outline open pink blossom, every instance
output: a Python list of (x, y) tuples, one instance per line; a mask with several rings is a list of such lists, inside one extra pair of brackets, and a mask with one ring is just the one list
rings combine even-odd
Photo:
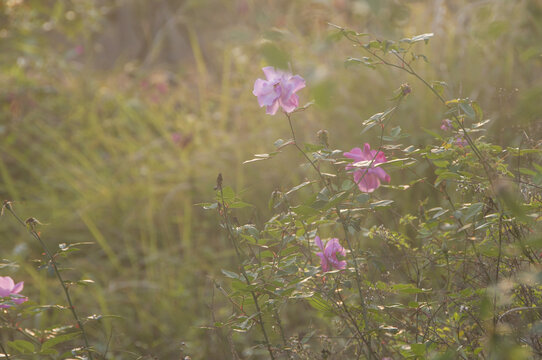
[(266, 106), (266, 114), (275, 115), (280, 105), (285, 112), (289, 113), (293, 111), (298, 107), (299, 99), (295, 93), (299, 90), (305, 87), (305, 80), (298, 75), (293, 76), (289, 73), (281, 71), (269, 66), (262, 69), (267, 79), (268, 80), (257, 79), (254, 84), (253, 94), (257, 96), (260, 107)]
[(380, 185), (381, 181), (390, 182), (390, 177), (381, 167), (374, 167), (375, 164), (388, 162), (383, 152), (379, 151), (371, 150), (369, 144), (365, 143), (363, 151), (359, 148), (354, 148), (349, 152), (345, 152), (343, 156), (353, 159), (355, 163), (363, 161), (373, 162), (369, 168), (365, 167), (359, 167), (351, 165), (346, 166), (346, 170), (356, 169), (353, 173), (355, 183), (358, 184), (358, 188), (363, 192), (370, 193), (377, 189)]
[(440, 129), (446, 131), (448, 131), (452, 129), (452, 121), (448, 119), (444, 119), (441, 124)]
[(345, 257), (345, 250), (340, 244), (338, 238), (333, 238), (327, 242), (324, 246), (319, 236), (315, 236), (315, 242), (316, 244), (322, 251), (315, 254), (320, 257), (321, 261), (321, 265), (323, 272), (326, 272), (333, 269), (333, 268), (341, 270), (346, 267), (346, 260), (337, 260), (337, 253)]
[[(15, 284), (11, 277), (8, 276), (4, 277), (0, 277), (0, 300), (8, 300), (18, 305), (28, 300), (28, 298), (19, 296), (19, 292), (23, 290), (24, 282), (20, 282)], [(0, 304), (0, 308), (7, 308), (11, 305), (3, 303), (4, 304)], [(11, 298), (9, 299), (1, 299), (2, 298)]]

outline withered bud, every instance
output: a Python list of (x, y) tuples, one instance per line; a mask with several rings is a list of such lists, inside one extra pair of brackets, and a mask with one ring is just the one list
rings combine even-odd
[(216, 184), (216, 188), (215, 186), (214, 190), (221, 190), (222, 188), (223, 178), (221, 173), (219, 173), (217, 177)]
[(25, 220), (25, 224), (30, 228), (33, 229), (38, 225), (43, 225), (40, 221), (33, 217), (31, 217)]
[(4, 213), (4, 211), (5, 209), (10, 210), (12, 209), (12, 202), (8, 200), (4, 200), (3, 203), (2, 207), (0, 211), (0, 215), (1, 217)]
[(401, 92), (403, 96), (405, 96), (412, 92), (412, 90), (408, 83), (405, 83), (401, 85)]
[(329, 146), (328, 139), (328, 135), (329, 135), (327, 130), (322, 129), (317, 132), (318, 139), (321, 145), (328, 149)]

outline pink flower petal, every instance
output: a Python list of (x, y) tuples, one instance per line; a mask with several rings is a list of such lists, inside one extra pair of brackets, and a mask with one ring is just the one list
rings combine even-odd
[(316, 255), (320, 257), (321, 261), (321, 263), (322, 271), (325, 272), (329, 271), (329, 266), (327, 257), (321, 252), (316, 253)]
[(280, 97), (280, 92), (270, 83), (260, 79), (258, 79), (255, 81), (253, 93), (256, 97), (257, 96), (260, 107), (266, 106), (270, 106)]
[(363, 157), (362, 152), (360, 148), (356, 147), (357, 148), (353, 148), (350, 152), (346, 152), (343, 154), (344, 156), (352, 159), (356, 161), (354, 162), (358, 162), (363, 160)]
[(390, 177), (385, 171), (385, 170), (379, 167), (375, 168), (370, 170), (382, 181), (384, 181), (388, 183), (391, 181)]
[(293, 94), (288, 98), (284, 99), (280, 99), (279, 102), (281, 106), (285, 112), (290, 113), (295, 110), (298, 106), (299, 100), (297, 95)]
[(337, 258), (337, 253), (345, 257), (345, 250), (340, 244), (338, 238), (333, 238), (326, 243), (325, 248), (319, 237), (315, 237), (315, 242), (320, 248), (324, 247), (322, 251), (315, 254), (320, 257), (322, 270), (324, 273), (334, 268), (337, 269), (344, 269), (346, 266), (346, 261), (342, 260), (340, 262)]
[(390, 182), (391, 178), (382, 168), (374, 167), (374, 165), (387, 162), (387, 160), (383, 152), (370, 149), (370, 144), (365, 143), (362, 151), (360, 148), (354, 148), (349, 152), (345, 152), (344, 156), (352, 159), (356, 162), (365, 161), (372, 161), (372, 162), (368, 170), (367, 167), (357, 168), (350, 164), (345, 167), (346, 170), (356, 169), (353, 173), (354, 180), (360, 190), (360, 191), (370, 193), (377, 189), (380, 185), (381, 181)]
[[(4, 298), (4, 300), (12, 295), (11, 301), (16, 304), (20, 304), (28, 300), (28, 298), (21, 296), (16, 295), (21, 291), (22, 291), (24, 286), (24, 282), (19, 282), (16, 285), (11, 277), (0, 277), (0, 298)], [(0, 308), (7, 308), (12, 305), (1, 304)]]
[(300, 76), (298, 75), (294, 75), (289, 81), (292, 85), (293, 86), (293, 90), (292, 90), (294, 93), (300, 90), (301, 89), (306, 87), (306, 83), (304, 79)]
[(24, 282), (20, 282), (18, 283), (13, 287), (12, 292), (12, 293), (16, 294), (23, 290), (24, 284)]
[(14, 283), (11, 277), (7, 276), (5, 277), (0, 277), (0, 288), (11, 290), (13, 288), (14, 284)]
[(271, 105), (266, 107), (266, 113), (270, 115), (275, 115), (279, 107), (279, 101), (277, 100)]
[(324, 247), (322, 242), (319, 236), (316, 236), (314, 240), (316, 245), (322, 250), (324, 250)]
[(358, 185), (359, 190), (363, 192), (369, 193), (373, 192), (380, 186), (380, 182), (378, 178), (365, 169), (360, 169), (354, 173), (354, 180)]
[(29, 300), (28, 299), (27, 297), (16, 297), (18, 298), (13, 298), (12, 301), (16, 304), (18, 305), (23, 303)]
[(282, 77), (289, 74), (287, 74), (280, 70), (276, 70), (274, 67), (270, 66), (266, 67), (265, 66), (262, 70), (264, 73), (268, 81), (276, 83), (279, 82)]

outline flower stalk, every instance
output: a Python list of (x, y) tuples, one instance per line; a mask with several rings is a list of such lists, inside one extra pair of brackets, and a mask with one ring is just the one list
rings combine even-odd
[(47, 257), (51, 265), (58, 280), (61, 285), (73, 317), (77, 324), (77, 326), (81, 332), (86, 350), (89, 360), (93, 360), (93, 358), (86, 331), (85, 331), (83, 323), (77, 313), (74, 306), (66, 284), (61, 275), (55, 260), (51, 253), (39, 235), (35, 230), (35, 226), (40, 223), (34, 218), (30, 218), (24, 221), (16, 214), (10, 201), (4, 201), (3, 208), (9, 212), (20, 224), (27, 228), (31, 235), (39, 242)]
[[(228, 236), (235, 250), (241, 272), (247, 286), (251, 286), (252, 284), (243, 264), (243, 261), (240, 249), (232, 229), (231, 222), (228, 216), (226, 203), (225, 203), (222, 184), (223, 180), (222, 176), (220, 173), (217, 178), (217, 184), (215, 189), (219, 191), (222, 209), (219, 211), (224, 221), (224, 224), (227, 230)], [(265, 326), (262, 315), (261, 309), (259, 305), (258, 298), (255, 292), (252, 289), (250, 292), (254, 302), (257, 313), (258, 320), (265, 342), (267, 349), (272, 360), (276, 359), (275, 358), (273, 351)]]

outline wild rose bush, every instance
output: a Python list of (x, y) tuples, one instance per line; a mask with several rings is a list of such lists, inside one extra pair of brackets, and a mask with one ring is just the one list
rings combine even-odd
[[(228, 285), (215, 284), (232, 305), (231, 317), (215, 320), (214, 329), (225, 329), (238, 332), (257, 331), (262, 340), (247, 352), (274, 359), (383, 359), (418, 358), (453, 359), (459, 358), (526, 359), (541, 356), (542, 346), (540, 248), (542, 244), (540, 224), (542, 170), (540, 149), (494, 145), (485, 135), (484, 127), (489, 121), (476, 101), (446, 96), (444, 82), (424, 79), (416, 70), (423, 44), (427, 44), (433, 34), (425, 34), (397, 41), (373, 40), (367, 35), (336, 27), (337, 35), (353, 43), (361, 58), (348, 58), (347, 65), (359, 64), (370, 68), (385, 67), (410, 74), (415, 85), (428, 88), (442, 104), (442, 114), (436, 114), (434, 128), (424, 130), (430, 136), (423, 145), (408, 143), (408, 134), (403, 134), (395, 115), (413, 90), (409, 84), (399, 84), (392, 105), (362, 122), (358, 144), (331, 143), (333, 131), (320, 131), (318, 144), (301, 144), (296, 140), (295, 123), (302, 121), (308, 106), (299, 107), (298, 91), (307, 85), (301, 76), (269, 67), (263, 69), (267, 80), (256, 79), (253, 93), (267, 114), (281, 116), (290, 126), (292, 139), (275, 141), (276, 151), (257, 155), (246, 163), (271, 159), (287, 146), (294, 146), (308, 167), (307, 180), (288, 189), (274, 191), (268, 204), (275, 214), (265, 222), (240, 224), (241, 208), (249, 207), (227, 184), (227, 173), (217, 178), (215, 201), (203, 206), (218, 211), (222, 225), (237, 256), (238, 269), (223, 269)], [(394, 201), (394, 193), (413, 191), (436, 195), (420, 202), (416, 213), (402, 211), (407, 207)], [(312, 319), (301, 332), (289, 333), (288, 313), (293, 311), (309, 312)], [(242, 357), (231, 343), (232, 359)], [(352, 68), (353, 76), (361, 69)]]
[[(477, 102), (448, 95), (443, 83), (422, 78), (416, 70), (421, 45), (432, 37), (428, 33), (398, 42), (377, 40), (339, 27), (336, 34), (352, 42), (360, 52), (347, 60), (347, 65), (363, 65), (369, 68), (387, 67), (412, 75), (412, 86), (398, 83), (392, 106), (363, 121), (357, 143), (333, 142), (333, 129), (319, 131), (317, 144), (302, 144), (296, 139), (295, 124), (303, 121), (303, 111), (314, 111), (307, 105), (299, 107), (304, 87), (310, 87), (301, 76), (272, 67), (263, 68), (265, 78), (254, 81), (253, 95), (271, 119), (262, 112), (262, 121), (285, 121), (291, 128), (291, 139), (276, 141), (274, 151), (256, 156), (246, 164), (282, 156), (281, 149), (294, 146), (307, 169), (305, 182), (272, 192), (268, 205), (274, 214), (264, 222), (253, 223), (242, 209), (251, 209), (228, 184), (228, 174), (217, 177), (215, 201), (203, 205), (218, 212), (239, 266), (223, 270), (224, 278), (216, 281), (215, 286), (231, 305), (231, 314), (217, 313), (213, 329), (224, 334), (233, 358), (346, 359), (457, 358), (526, 359), (539, 357), (542, 352), (540, 312), (540, 259), (541, 253), (540, 216), (542, 172), (540, 149), (528, 141), (520, 147), (493, 145), (484, 132), (488, 122)], [(36, 267), (58, 281), (58, 289), (65, 298), (62, 304), (40, 304), (39, 299), (23, 296), (23, 283), (6, 273), (17, 265), (2, 263), (0, 281), (0, 322), (3, 332), (0, 356), (15, 359), (116, 358), (108, 352), (110, 333), (99, 343), (87, 340), (86, 330), (103, 317), (99, 315), (82, 315), (70, 294), (91, 280), (67, 280), (68, 256), (83, 244), (62, 244), (52, 252), (41, 237), (39, 221), (31, 217), (21, 220), (8, 200), (2, 206), (31, 235), (27, 238), (40, 244), (43, 253)], [(442, 114), (435, 114), (435, 122), (423, 144), (409, 143), (408, 134), (402, 133), (397, 111), (422, 85), (428, 88), (442, 104)], [(435, 194), (417, 203), (417, 212), (396, 200), (398, 192)], [(250, 332), (261, 341), (241, 350), (231, 332)], [(40, 316), (56, 317), (61, 313), (70, 318), (51, 327), (40, 328)], [(291, 314), (304, 313), (308, 323), (293, 324)], [(180, 147), (185, 139), (173, 132), (171, 141)], [(24, 289), (40, 287), (39, 281), (27, 282)], [(364, 70), (351, 67), (352, 75)]]

